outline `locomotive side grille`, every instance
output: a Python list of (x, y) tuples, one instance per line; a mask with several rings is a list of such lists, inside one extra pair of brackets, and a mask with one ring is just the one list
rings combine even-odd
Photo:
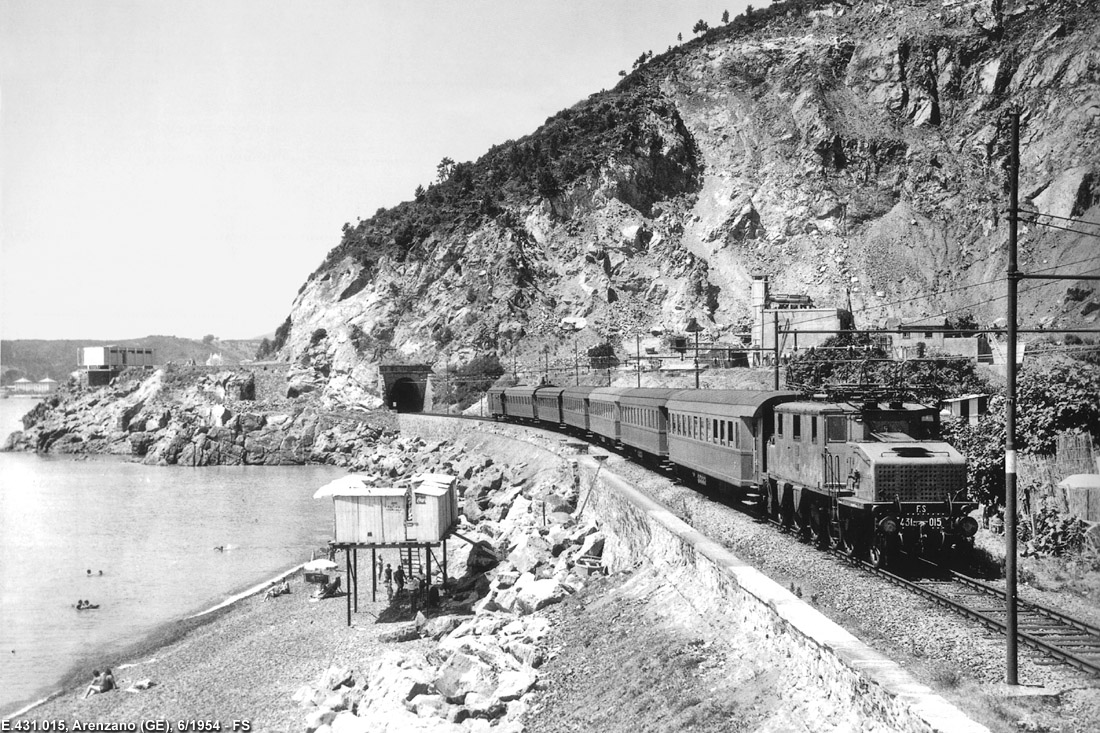
[(896, 495), (902, 502), (941, 502), (955, 495), (965, 487), (966, 475), (966, 466), (933, 463), (925, 465), (880, 465), (875, 468), (875, 501), (893, 501)]

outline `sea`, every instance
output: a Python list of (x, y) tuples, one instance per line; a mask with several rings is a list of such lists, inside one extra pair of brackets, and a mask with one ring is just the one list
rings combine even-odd
[[(183, 619), (201, 613), (308, 560), (332, 538), (331, 502), (311, 499), (316, 488), (347, 472), (336, 467), (150, 467), (114, 457), (39, 456), (25, 453), (0, 453), (0, 718), (61, 690), (64, 681), (90, 678), (92, 670), (169, 634)], [(0, 401), (0, 441), (21, 426), (18, 418), (37, 403), (14, 396)], [(99, 609), (78, 611), (74, 607), (80, 599), (98, 605)], [(115, 679), (126, 679), (125, 670), (115, 669)]]

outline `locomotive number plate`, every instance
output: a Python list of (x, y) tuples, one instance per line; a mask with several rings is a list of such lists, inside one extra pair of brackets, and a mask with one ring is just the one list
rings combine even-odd
[(905, 527), (910, 527), (927, 526), (941, 528), (945, 526), (946, 518), (942, 517), (926, 517), (922, 518), (908, 517), (902, 517), (900, 521), (900, 526)]

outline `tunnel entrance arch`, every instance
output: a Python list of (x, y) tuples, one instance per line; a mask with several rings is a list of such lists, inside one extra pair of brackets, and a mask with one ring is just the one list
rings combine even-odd
[(391, 389), (387, 400), (388, 406), (400, 413), (411, 412), (422, 412), (424, 405), (424, 395), (412, 379), (402, 378), (396, 381)]
[(379, 367), (384, 383), (384, 397), (387, 408), (400, 412), (420, 412), (432, 409), (429, 382), (432, 371), (430, 366), (422, 364), (383, 364)]

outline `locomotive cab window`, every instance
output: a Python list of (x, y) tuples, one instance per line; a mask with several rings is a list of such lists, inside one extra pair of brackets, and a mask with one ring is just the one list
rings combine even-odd
[(817, 416), (813, 416), (810, 418), (811, 434), (811, 443), (817, 443), (818, 439), (818, 420)]
[(783, 414), (776, 414), (776, 429), (775, 431), (778, 436), (783, 436)]
[(792, 439), (796, 440), (800, 440), (801, 436), (801, 415), (792, 415)]
[(845, 442), (847, 439), (847, 419), (842, 415), (826, 416), (826, 438), (827, 442)]

